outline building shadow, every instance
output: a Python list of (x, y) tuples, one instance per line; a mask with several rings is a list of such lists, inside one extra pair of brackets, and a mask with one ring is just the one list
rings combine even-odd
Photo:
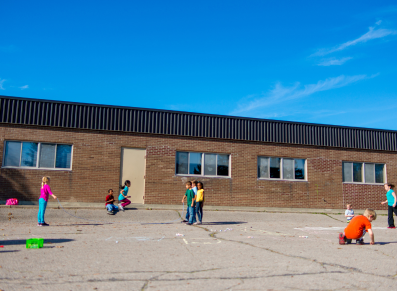
[[(31, 201), (33, 196), (31, 192), (30, 194), (31, 185), (28, 185), (26, 181), (28, 180), (22, 173), (19, 169), (0, 169), (0, 201), (5, 201), (11, 198), (16, 198), (20, 201)], [(37, 198), (38, 201), (39, 194)]]

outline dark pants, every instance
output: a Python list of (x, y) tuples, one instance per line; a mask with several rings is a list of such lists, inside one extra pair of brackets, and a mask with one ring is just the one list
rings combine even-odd
[(203, 212), (203, 206), (202, 202), (196, 202), (196, 211), (197, 217), (199, 222), (202, 222)]
[(397, 216), (397, 207), (389, 206), (388, 204), (388, 223), (389, 227), (391, 227), (395, 226), (394, 224), (393, 211), (396, 216)]

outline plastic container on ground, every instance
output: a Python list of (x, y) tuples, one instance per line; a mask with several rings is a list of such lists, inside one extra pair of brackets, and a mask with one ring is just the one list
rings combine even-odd
[(26, 240), (26, 248), (31, 249), (33, 249), (42, 248), (44, 243), (44, 239), (42, 238), (31, 238)]

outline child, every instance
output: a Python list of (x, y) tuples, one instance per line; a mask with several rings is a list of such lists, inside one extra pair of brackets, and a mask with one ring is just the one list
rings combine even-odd
[(198, 188), (197, 187), (197, 183), (199, 183), (195, 180), (194, 180), (190, 182), (192, 183), (192, 189), (195, 195), (197, 195)]
[(186, 224), (191, 225), (196, 222), (195, 207), (195, 202), (196, 196), (193, 191), (192, 188), (192, 184), (189, 180), (187, 183), (186, 181), (186, 189), (187, 189), (184, 196), (182, 200), (182, 203), (184, 203), (185, 196), (187, 199), (187, 211), (189, 214), (189, 219), (186, 223)]
[(196, 224), (202, 224), (203, 210), (204, 198), (204, 194), (203, 183), (199, 181), (197, 184), (197, 189), (198, 187), (196, 198), (196, 211), (198, 219), (198, 223), (197, 221)]
[(50, 226), (44, 221), (44, 217), (47, 204), (49, 196), (50, 194), (54, 199), (58, 198), (52, 193), (49, 185), (47, 185), (51, 182), (49, 177), (43, 177), (42, 179), (41, 190), (41, 194), (39, 200), (38, 224), (38, 226)]
[(397, 216), (397, 210), (396, 206), (397, 200), (395, 192), (393, 190), (395, 186), (393, 184), (387, 183), (383, 185), (385, 186), (384, 187), (387, 192), (386, 195), (387, 200), (383, 202), (380, 203), (383, 204), (388, 204), (388, 228), (391, 229), (395, 229), (393, 214), (393, 211)]
[(117, 210), (118, 212), (118, 207), (113, 204), (114, 201), (113, 190), (111, 189), (108, 190), (108, 195), (106, 197), (106, 202), (105, 204), (109, 215), (114, 215)]
[(347, 223), (349, 223), (354, 216), (354, 211), (352, 209), (352, 204), (348, 204), (346, 205), (347, 209), (345, 212), (345, 216), (347, 219)]
[[(186, 223), (190, 221), (189, 220), (190, 214), (188, 210), (189, 205), (187, 205), (186, 208), (186, 214), (185, 218), (182, 222), (182, 223)], [(191, 181), (191, 184), (193, 188), (192, 189), (195, 194), (197, 194), (197, 189), (196, 184), (197, 186), (197, 181), (193, 180), (195, 181)], [(184, 200), (186, 196), (186, 193), (185, 193), (182, 200), (182, 203), (184, 203)]]
[(128, 199), (126, 199), (131, 197), (129, 196), (127, 196), (129, 189), (129, 188), (131, 185), (130, 181), (128, 180), (126, 180), (124, 184), (124, 186), (120, 186), (121, 190), (118, 198), (119, 202), (119, 207), (123, 212), (125, 207), (131, 203), (132, 202)]
[(372, 230), (371, 222), (376, 219), (376, 212), (371, 209), (366, 209), (363, 215), (359, 215), (354, 217), (345, 229), (344, 232), (339, 234), (339, 244), (351, 243), (352, 239), (356, 239), (356, 244), (363, 245), (364, 243), (363, 237), (367, 231), (370, 236), (371, 241), (370, 242), (371, 245), (375, 244), (373, 231)]

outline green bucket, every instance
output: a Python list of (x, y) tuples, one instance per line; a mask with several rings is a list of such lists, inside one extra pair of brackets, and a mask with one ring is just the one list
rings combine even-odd
[(34, 249), (41, 248), (43, 247), (44, 239), (42, 238), (31, 238), (26, 240), (26, 248), (30, 249)]

